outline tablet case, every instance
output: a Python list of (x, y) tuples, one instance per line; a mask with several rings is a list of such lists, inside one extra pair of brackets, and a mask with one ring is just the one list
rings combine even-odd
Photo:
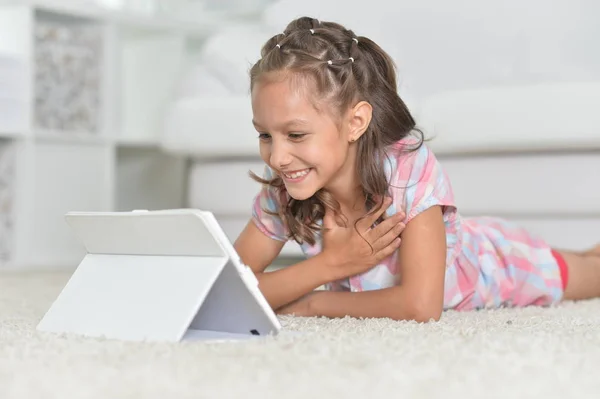
[(37, 330), (58, 333), (70, 333), (88, 336), (133, 341), (167, 341), (174, 342), (191, 339), (233, 339), (250, 338), (277, 334), (281, 327), (275, 314), (258, 288), (258, 282), (253, 272), (242, 262), (212, 213), (193, 209), (120, 212), (70, 212), (65, 219), (88, 251), (64, 288), (38, 325)]

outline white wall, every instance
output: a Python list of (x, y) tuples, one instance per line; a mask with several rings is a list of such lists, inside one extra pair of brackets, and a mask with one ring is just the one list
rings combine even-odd
[(340, 22), (360, 35), (373, 39), (394, 57), (399, 69), (403, 96), (416, 100), (435, 92), (492, 85), (510, 85), (554, 81), (600, 80), (600, 3), (594, 0), (506, 0), (502, 1), (484, 0), (414, 0), (408, 1), (370, 0), (367, 6), (363, 1), (351, 0), (340, 2), (329, 0), (281, 0), (266, 10), (265, 21), (274, 28), (283, 29), (288, 20), (303, 15)]

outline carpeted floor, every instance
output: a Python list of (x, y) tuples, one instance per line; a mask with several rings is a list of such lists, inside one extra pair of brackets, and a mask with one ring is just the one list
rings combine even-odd
[(43, 334), (35, 331), (35, 326), (70, 276), (63, 274), (0, 274), (0, 399), (161, 398), (357, 398), (483, 398), (594, 398), (600, 397), (600, 301), (564, 304), (557, 308), (487, 311), (460, 314), (448, 311), (439, 323), (424, 325), (386, 320), (341, 320), (282, 318), (283, 325), (290, 331), (301, 331), (303, 334), (287, 334), (255, 341), (209, 344), (198, 342), (174, 344), (139, 344)]

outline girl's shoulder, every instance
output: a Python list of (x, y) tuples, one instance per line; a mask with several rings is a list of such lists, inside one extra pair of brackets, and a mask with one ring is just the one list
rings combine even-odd
[(384, 170), (390, 184), (391, 192), (396, 207), (404, 209), (408, 216), (408, 220), (435, 204), (454, 207), (454, 194), (449, 177), (431, 149), (421, 140), (411, 137), (393, 144), (387, 154)]
[(385, 165), (386, 172), (391, 180), (402, 181), (407, 182), (416, 179), (423, 183), (428, 180), (426, 176), (430, 176), (434, 171), (442, 169), (434, 153), (427, 145), (424, 141), (413, 136), (409, 136), (392, 144), (386, 154)]

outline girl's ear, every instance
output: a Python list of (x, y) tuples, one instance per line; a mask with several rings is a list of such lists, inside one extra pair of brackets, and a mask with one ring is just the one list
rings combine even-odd
[(372, 117), (372, 107), (367, 101), (361, 101), (349, 110), (349, 132), (348, 139), (350, 142), (354, 142), (358, 140), (364, 133), (367, 129), (371, 121)]

